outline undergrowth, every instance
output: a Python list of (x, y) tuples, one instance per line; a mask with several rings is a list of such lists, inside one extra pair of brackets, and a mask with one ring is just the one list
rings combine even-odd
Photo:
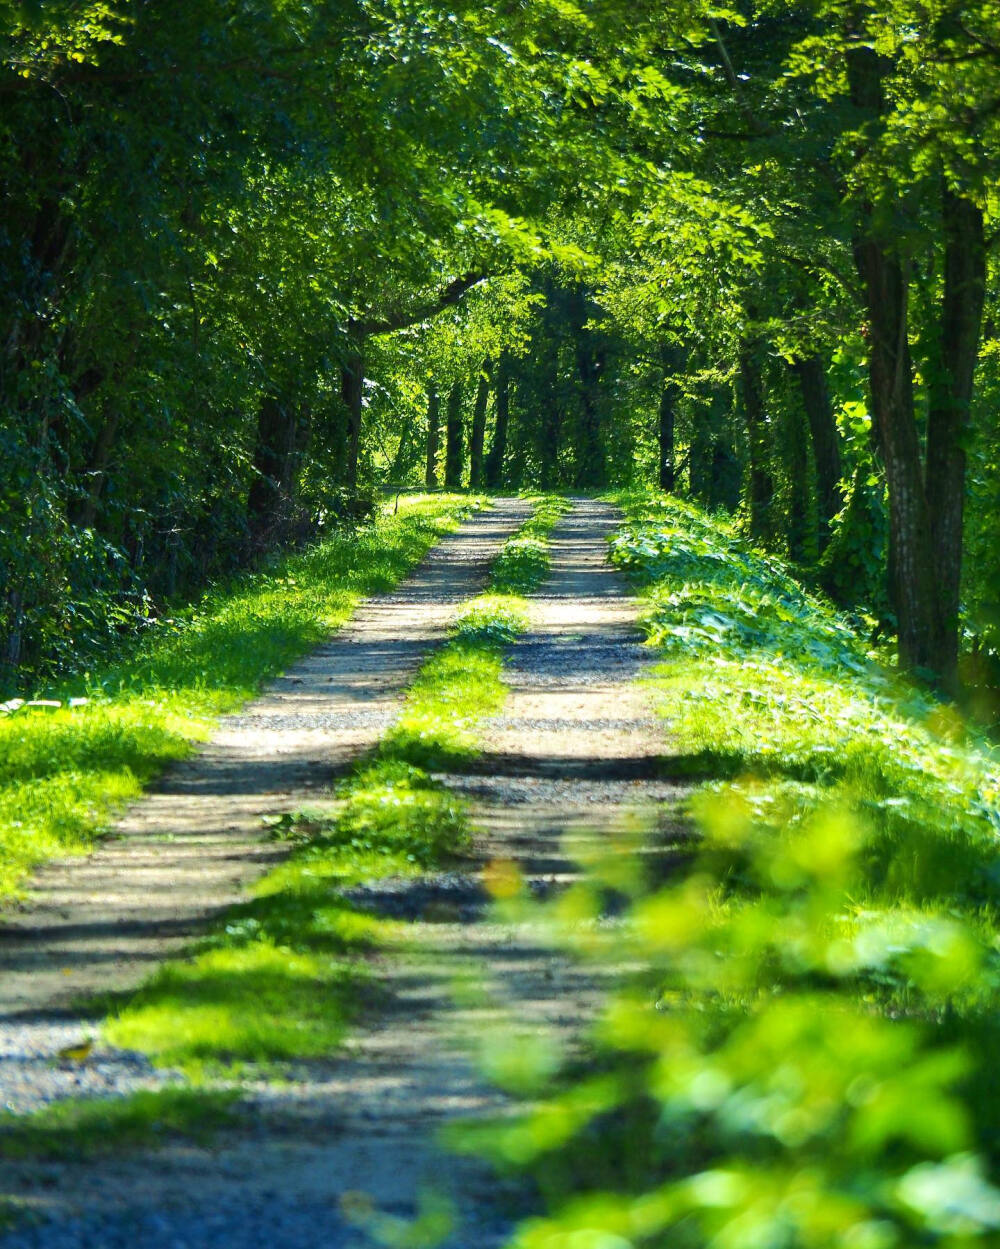
[(398, 515), (384, 515), (370, 528), (337, 534), (307, 551), (281, 559), (266, 570), (208, 594), (172, 619), (161, 620), (128, 658), (112, 667), (83, 675), (78, 683), (39, 692), (56, 707), (26, 705), (0, 713), (0, 900), (13, 897), (30, 868), (53, 855), (86, 851), (114, 813), (169, 763), (189, 753), (193, 743), (207, 737), (216, 716), (239, 706), (271, 677), (346, 620), (361, 596), (391, 588), (477, 500), (452, 496), (416, 497), (403, 500)]
[[(693, 1249), (892, 1249), (998, 1243), (1000, 1233), (1000, 1083), (994, 1058), (1000, 1047), (996, 756), (951, 710), (907, 684), (827, 604), (800, 588), (781, 563), (742, 544), (726, 524), (675, 500), (634, 493), (621, 498), (629, 521), (612, 545), (612, 559), (632, 573), (646, 597), (646, 631), (663, 658), (652, 681), (670, 732), (668, 761), (697, 781), (689, 815), (699, 834), (686, 864), (665, 886), (644, 873), (644, 844), (618, 840), (578, 885), (544, 908), (523, 903), (540, 930), (596, 964), (613, 986), (584, 1054), (560, 1065), (559, 1055), (506, 1049), (532, 1102), (522, 1115), (456, 1132), (456, 1148), (487, 1154), (503, 1171), (530, 1171), (546, 1213), (523, 1223), (511, 1243), (519, 1249), (572, 1245)], [(608, 895), (630, 901), (616, 924), (604, 913)]]
[(954, 709), (900, 678), (826, 602), (806, 592), (778, 561), (748, 547), (723, 523), (675, 500), (654, 501), (626, 496), (629, 525), (612, 542), (611, 558), (645, 586), (647, 635), (665, 659), (655, 670), (655, 687), (670, 733), (673, 769), (715, 777), (764, 776), (812, 787), (825, 795), (841, 791), (880, 831), (883, 850), (871, 852), (873, 880), (902, 871), (895, 850), (906, 844), (914, 890), (972, 905), (996, 901), (993, 861), (1000, 824), (1000, 759), (986, 739), (968, 728)]

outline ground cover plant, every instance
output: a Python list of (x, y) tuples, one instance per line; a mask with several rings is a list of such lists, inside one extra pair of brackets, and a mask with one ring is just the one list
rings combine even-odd
[(338, 532), (304, 552), (277, 559), (264, 570), (209, 593), (149, 631), (151, 635), (116, 665), (92, 671), (40, 694), (56, 706), (6, 705), (0, 717), (0, 899), (13, 897), (30, 867), (53, 855), (85, 851), (122, 803), (137, 796), (150, 779), (208, 735), (216, 716), (240, 706), (266, 680), (346, 621), (361, 596), (391, 588), (469, 508), (481, 505), (476, 497), (439, 495), (405, 497), (396, 514), (383, 514), (372, 526)]
[[(677, 500), (634, 494), (622, 498), (629, 521), (612, 543), (611, 559), (632, 572), (645, 598), (645, 628), (662, 657), (652, 681), (682, 773), (723, 774), (694, 787), (690, 815), (699, 835), (689, 864), (663, 886), (644, 878), (636, 846), (623, 839), (538, 920), (582, 957), (623, 969), (590, 1039), (590, 1049), (551, 1078), (552, 1054), (518, 1076), (535, 1103), (521, 1117), (457, 1133), (458, 1147), (487, 1152), (503, 1170), (530, 1171), (548, 1213), (524, 1222), (511, 1243), (523, 1249), (563, 1246), (815, 1246), (872, 1247), (996, 1243), (1000, 1230), (1000, 1088), (995, 1069), (1000, 952), (997, 936), (996, 753), (947, 707), (899, 679), (831, 607), (796, 583), (781, 563), (749, 547), (725, 524)], [(631, 901), (620, 924), (602, 919), (609, 889)]]
[(231, 1090), (204, 1091), (171, 1086), (162, 1090), (143, 1091), (115, 1099), (72, 1100), (53, 1104), (32, 1115), (17, 1115), (7, 1112), (0, 1116), (0, 1158), (81, 1159), (147, 1143), (151, 1139), (165, 1140), (176, 1135), (208, 1144), (217, 1130), (234, 1122), (233, 1106), (238, 1094)]
[(430, 775), (433, 769), (464, 762), (475, 754), (475, 723), (501, 706), (505, 695), (500, 677), (504, 648), (525, 625), (522, 593), (538, 586), (548, 567), (543, 538), (566, 505), (545, 496), (534, 504), (532, 517), (506, 542), (494, 564), (487, 592), (460, 609), (450, 641), (426, 661), (407, 694), (399, 721), (338, 789), (329, 808), (290, 813), (270, 820), (271, 835), (290, 844), (290, 856), (254, 886), (250, 900), (235, 908), (190, 958), (168, 962), (141, 991), (114, 1005), (104, 1031), (111, 1044), (146, 1052), (159, 1064), (180, 1068), (197, 1079), (263, 1069), (294, 1059), (324, 1058), (337, 1050), (353, 1017), (379, 991), (362, 956), (365, 950), (391, 939), (394, 926), (358, 912), (339, 891), (384, 875), (411, 875), (456, 861), (469, 847), (470, 831), (466, 807)]
[(829, 792), (840, 785), (862, 802), (891, 845), (907, 846), (927, 889), (937, 885), (942, 897), (961, 891), (973, 901), (993, 896), (983, 872), (1000, 825), (1000, 759), (985, 735), (969, 728), (953, 707), (901, 677), (868, 647), (851, 622), (796, 582), (783, 562), (747, 546), (728, 523), (677, 501), (653, 501), (641, 493), (624, 497), (630, 523), (612, 544), (611, 559), (636, 576), (646, 593), (645, 625), (649, 639), (664, 654), (654, 682), (676, 753), (671, 765), (710, 775), (766, 774)]

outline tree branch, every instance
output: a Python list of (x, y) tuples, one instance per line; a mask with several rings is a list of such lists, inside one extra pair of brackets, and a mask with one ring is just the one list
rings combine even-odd
[(436, 315), (448, 307), (457, 304), (470, 289), (487, 279), (491, 275), (480, 273), (469, 273), (455, 279), (444, 288), (432, 302), (415, 309), (401, 310), (380, 319), (353, 322), (353, 329), (361, 337), (375, 336), (393, 332), (416, 325)]
[(743, 115), (749, 127), (760, 136), (770, 132), (770, 128), (761, 122), (747, 100), (741, 80), (734, 67), (717, 21), (712, 17), (709, 24), (720, 55), (724, 75), (729, 84), (738, 109)]

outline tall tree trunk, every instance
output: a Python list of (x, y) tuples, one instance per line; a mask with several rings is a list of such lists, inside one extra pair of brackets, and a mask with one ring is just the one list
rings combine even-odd
[(815, 463), (818, 519), (817, 532), (820, 552), (828, 545), (832, 521), (842, 508), (844, 499), (841, 481), (842, 470), (838, 432), (832, 403), (830, 399), (823, 362), (817, 354), (797, 359), (792, 366), (798, 382), (809, 429)]
[(559, 449), (562, 445), (563, 427), (563, 415), (554, 396), (547, 401), (542, 414), (542, 445), (539, 449), (539, 484), (543, 490), (552, 490), (556, 486), (559, 468)]
[(539, 454), (540, 485), (543, 490), (550, 490), (555, 486), (558, 472), (558, 465), (563, 428), (563, 422), (558, 393), (554, 379), (549, 379), (549, 384), (543, 388)]
[(573, 339), (580, 405), (574, 481), (578, 489), (601, 487), (606, 481), (607, 469), (602, 437), (602, 411), (600, 387), (606, 364), (606, 351), (599, 334), (587, 326), (594, 308), (583, 285), (574, 285), (568, 293), (566, 303), (567, 318)]
[[(860, 228), (854, 246), (856, 266), (863, 285), (869, 324), (868, 370), (874, 423), (885, 470), (889, 501), (889, 583), (891, 600), (898, 619), (898, 649), (902, 666), (938, 672), (954, 668), (948, 657), (951, 635), (938, 591), (935, 547), (915, 417), (913, 374), (908, 338), (908, 268), (896, 240), (879, 222), (887, 214), (868, 201), (861, 205)], [(851, 101), (867, 119), (885, 111), (884, 78), (890, 62), (860, 42), (847, 53), (847, 70)], [(950, 444), (942, 442), (943, 428), (935, 433), (936, 455), (948, 457)]]
[(601, 434), (601, 412), (599, 384), (605, 365), (605, 352), (577, 350), (578, 375), (580, 380), (581, 415), (579, 455), (575, 476), (575, 487), (582, 489), (600, 488), (607, 482), (607, 466)]
[(501, 356), (496, 369), (495, 380), (495, 421), (493, 437), (484, 467), (484, 483), (488, 489), (495, 489), (501, 485), (503, 477), (503, 468), (506, 455), (509, 420), (509, 409), (511, 362), (509, 355), (505, 352)]
[(487, 407), (489, 392), (489, 382), (485, 368), (479, 375), (470, 436), (470, 488), (477, 489), (483, 485), (483, 458)]
[(799, 563), (804, 562), (809, 528), (809, 505), (808, 452), (805, 425), (798, 405), (792, 404), (787, 412), (785, 426), (785, 452), (789, 478), (788, 515), (788, 548), (791, 559)]
[(425, 485), (427, 489), (435, 489), (438, 485), (437, 465), (440, 443), (440, 402), (438, 393), (435, 387), (431, 386), (428, 391), (427, 400), (428, 423), (426, 465), (425, 474)]
[(932, 664), (948, 688), (954, 689), (957, 681), (963, 521), (966, 469), (965, 439), (969, 426), (974, 377), (978, 358), (985, 293), (986, 261), (983, 215), (979, 207), (944, 186), (942, 192), (942, 219), (944, 239), (944, 285), (940, 319), (940, 357), (937, 368), (928, 369), (930, 400), (928, 417), (925, 485), (941, 618), (940, 652)]
[(907, 279), (903, 265), (886, 244), (870, 236), (857, 241), (854, 252), (865, 291), (869, 322), (869, 383), (880, 452), (884, 463), (889, 496), (891, 600), (898, 617), (898, 642), (900, 658), (905, 667), (933, 670), (943, 647), (944, 631), (936, 590), (932, 540), (915, 418), (912, 369), (907, 332)]
[(721, 436), (716, 438), (712, 450), (710, 465), (710, 479), (708, 497), (708, 505), (713, 510), (723, 508), (730, 512), (734, 512), (739, 508), (742, 488), (740, 463), (727, 440)]
[(773, 479), (770, 469), (770, 450), (764, 398), (763, 371), (763, 346), (759, 338), (745, 339), (740, 348), (739, 361), (742, 401), (748, 437), (749, 471), (750, 531), (752, 538), (766, 540), (772, 536)]
[(357, 489), (363, 413), (364, 359), (363, 340), (356, 339), (341, 365), (341, 394), (347, 416), (345, 482), (350, 490)]
[(658, 480), (660, 488), (667, 492), (673, 492), (676, 484), (675, 448), (675, 430), (676, 408), (679, 391), (674, 375), (681, 362), (681, 354), (679, 348), (673, 344), (663, 343), (660, 348), (660, 357), (663, 370), (658, 413)]
[(403, 426), (397, 447), (388, 471), (388, 484), (393, 485), (399, 484), (411, 465), (411, 454), (415, 449), (412, 444), (414, 431), (412, 423), (408, 422)]
[(294, 468), (296, 433), (296, 421), (290, 407), (271, 391), (264, 393), (259, 406), (254, 455), (255, 476), (250, 488), (247, 501), (248, 523), (252, 537), (259, 543), (278, 535), (287, 515), (287, 508), (294, 485)]
[[(688, 492), (705, 506), (711, 508), (718, 505), (720, 479), (719, 470), (723, 468), (719, 451), (728, 440), (725, 436), (730, 417), (730, 395), (720, 387), (713, 389), (696, 411), (692, 426), (691, 441), (687, 458), (688, 470)], [(742, 483), (737, 480), (737, 496), (741, 493)]]
[(460, 382), (455, 382), (450, 390), (447, 401), (446, 423), (445, 474), (444, 483), (446, 490), (461, 490), (462, 483), (464, 450), (463, 403), (463, 388)]

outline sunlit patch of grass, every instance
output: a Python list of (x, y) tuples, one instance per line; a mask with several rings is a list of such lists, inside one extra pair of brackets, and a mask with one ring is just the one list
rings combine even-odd
[(285, 815), (275, 824), (276, 834), (296, 848), (292, 856), (259, 883), (256, 892), (274, 893), (277, 889), (302, 888), (302, 882), (308, 879), (349, 884), (387, 874), (403, 874), (443, 864), (468, 846), (469, 837), (465, 803), (419, 768), (394, 758), (379, 757), (359, 765), (352, 776), (340, 786), (333, 811), (311, 810)]
[(377, 990), (361, 955), (382, 940), (389, 926), (357, 911), (339, 897), (338, 890), (388, 871), (415, 870), (403, 850), (385, 852), (358, 837), (353, 845), (329, 815), (316, 812), (295, 817), (282, 828), (295, 847), (289, 858), (257, 883), (250, 899), (232, 909), (189, 958), (166, 963), (141, 990), (114, 1006), (103, 1033), (112, 1044), (146, 1053), (160, 1066), (177, 1067), (196, 1078), (244, 1072), (252, 1067), (271, 1067), (293, 1059), (330, 1057), (339, 1048), (351, 1020)]
[(561, 496), (544, 495), (533, 498), (533, 515), (505, 545), (491, 570), (490, 590), (494, 595), (522, 596), (533, 592), (547, 575), (549, 564), (547, 541), (548, 535), (561, 516), (571, 509), (571, 504)]
[(154, 1091), (140, 1091), (127, 1096), (97, 1099), (74, 1099), (56, 1102), (30, 1114), (0, 1113), (0, 1159), (78, 1159), (153, 1146), (177, 1136), (203, 1143), (209, 1143), (217, 1131), (233, 1123), (237, 1091), (169, 1087)]
[[(635, 575), (646, 594), (645, 626), (650, 640), (664, 656), (653, 677), (679, 768), (707, 775), (736, 777), (748, 774), (802, 782), (855, 807), (880, 830), (881, 846), (870, 846), (870, 880), (916, 900), (961, 896), (974, 905), (1000, 902), (994, 867), (999, 826), (1000, 767), (994, 747), (964, 725), (955, 711), (903, 680), (868, 649), (846, 618), (800, 586), (780, 561), (749, 548), (724, 524), (681, 502), (633, 494), (622, 498), (630, 523), (612, 543), (612, 559)], [(894, 848), (907, 846), (907, 872)]]
[(430, 770), (461, 766), (478, 754), (477, 726), (480, 719), (499, 710), (505, 698), (505, 691), (500, 678), (509, 617), (497, 614), (478, 620), (475, 634), (457, 637), (428, 661), (410, 691), (401, 716), (380, 744), (378, 756), (383, 761), (395, 761)]
[[(477, 500), (455, 496), (417, 496), (402, 500), (398, 515), (385, 515), (367, 530), (336, 534), (307, 551), (280, 559), (264, 570), (206, 594), (200, 601), (159, 622), (128, 658), (103, 671), (89, 673), (76, 684), (44, 693), (64, 703), (60, 709), (24, 708), (0, 718), (0, 898), (12, 897), (31, 868), (52, 855), (85, 851), (123, 803), (137, 796), (148, 781), (210, 733), (214, 717), (238, 707), (268, 679), (345, 621), (363, 595), (391, 588)], [(87, 695), (88, 704), (69, 708), (70, 697)]]
[[(318, 943), (300, 930), (296, 948), (276, 945), (267, 939), (263, 925), (248, 932), (247, 940), (219, 938), (217, 945), (187, 960), (167, 963), (106, 1028), (106, 1036), (115, 1045), (144, 1051), (159, 1065), (180, 1068), (193, 1075), (242, 1071), (248, 1064), (267, 1065), (298, 1058), (329, 1058), (342, 1042), (349, 1019), (355, 1013), (368, 978), (360, 962), (308, 947), (337, 941), (337, 907), (326, 907), (307, 922), (320, 930)], [(351, 930), (347, 947), (356, 943), (356, 933)]]
[(344, 807), (326, 839), (326, 845), (348, 847), (352, 850), (384, 855), (392, 859), (402, 855), (408, 862), (426, 868), (440, 865), (468, 846), (469, 830), (465, 804), (441, 785), (434, 784), (426, 772), (393, 758), (382, 758), (356, 775), (348, 787)]

